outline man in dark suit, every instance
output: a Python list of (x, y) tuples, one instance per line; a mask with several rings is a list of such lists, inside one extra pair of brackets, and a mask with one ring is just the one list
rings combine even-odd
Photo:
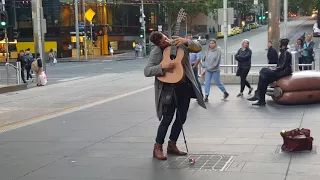
[(278, 62), (278, 54), (274, 48), (273, 47), (273, 43), (270, 41), (268, 41), (268, 51), (267, 56), (268, 60), (268, 64), (277, 64)]
[(277, 80), (292, 74), (292, 54), (289, 52), (287, 47), (289, 43), (289, 39), (283, 37), (280, 41), (280, 54), (278, 63), (276, 67), (274, 67), (262, 68), (260, 72), (258, 85), (257, 92), (254, 96), (248, 99), (250, 101), (259, 101), (251, 105), (258, 106), (264, 106), (266, 105), (265, 96), (267, 89), (268, 85), (273, 82)]

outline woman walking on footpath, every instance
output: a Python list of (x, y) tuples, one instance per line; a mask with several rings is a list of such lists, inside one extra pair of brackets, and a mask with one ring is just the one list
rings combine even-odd
[(223, 99), (223, 100), (227, 99), (227, 98), (229, 95), (226, 90), (223, 84), (220, 79), (220, 71), (221, 53), (221, 49), (217, 44), (216, 40), (215, 39), (211, 39), (210, 42), (208, 51), (205, 57), (204, 58), (203, 67), (205, 70), (205, 97), (204, 101), (207, 102), (208, 102), (208, 98), (210, 93), (210, 90), (211, 80), (214, 79), (215, 83), (220, 89), (224, 94)]
[(249, 90), (248, 94), (252, 94), (250, 93), (254, 90), (246, 79), (247, 76), (251, 68), (251, 60), (252, 52), (250, 48), (249, 47), (249, 41), (248, 39), (244, 39), (242, 43), (242, 46), (238, 51), (235, 56), (235, 58), (238, 62), (238, 69), (236, 75), (236, 76), (240, 76), (241, 81), (240, 83), (241, 87), (240, 88), (240, 92), (237, 96), (237, 97), (241, 97), (243, 96), (243, 92), (246, 85), (249, 89)]

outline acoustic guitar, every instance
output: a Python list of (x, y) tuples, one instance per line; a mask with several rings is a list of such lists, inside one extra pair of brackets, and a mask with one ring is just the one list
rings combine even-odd
[[(183, 49), (174, 45), (172, 45), (164, 49), (163, 55), (163, 59), (161, 63), (161, 64), (170, 62), (170, 61), (174, 63), (175, 67), (168, 71), (162, 76), (157, 76), (158, 80), (165, 83), (169, 83), (173, 84), (178, 82), (182, 79), (184, 74), (182, 62), (183, 59), (185, 54)], [(180, 29), (181, 24), (181, 20), (187, 15), (184, 11), (184, 9), (180, 9), (179, 13), (178, 14), (177, 21), (175, 27), (174, 35), (178, 37)]]

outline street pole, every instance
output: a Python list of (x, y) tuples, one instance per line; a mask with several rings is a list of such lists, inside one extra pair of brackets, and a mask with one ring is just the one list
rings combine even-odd
[(84, 39), (83, 37), (84, 41), (84, 45), (85, 57), (86, 61), (88, 59), (87, 46), (87, 37), (86, 33), (87, 35), (86, 28), (86, 24), (85, 11), (86, 7), (85, 9), (85, 0), (83, 0), (83, 15), (84, 21), (83, 19), (84, 23), (84, 28), (85, 26), (84, 35)]
[(44, 34), (46, 31), (46, 22), (44, 18), (43, 20), (44, 14), (43, 16), (42, 0), (36, 0), (32, 1), (32, 9), (33, 27), (34, 36), (35, 53), (37, 53), (38, 52), (43, 63), (43, 68), (45, 72), (46, 70), (46, 59), (44, 59)]
[(287, 28), (288, 14), (288, 0), (284, 0), (284, 36), (287, 37)]
[(186, 30), (186, 37), (188, 35), (187, 28), (187, 16), (185, 16), (185, 20)]
[[(9, 63), (9, 50), (8, 47), (9, 49), (8, 44), (9, 46), (8, 42), (7, 29), (8, 28), (5, 28), (4, 31), (5, 35), (5, 39), (6, 53), (6, 62)], [(2, 0), (2, 10), (5, 11), (6, 11), (5, 8), (5, 0)]]
[[(269, 0), (268, 5), (268, 40), (275, 44), (275, 45), (279, 43), (280, 37), (280, 1), (278, 0)], [(278, 54), (279, 51), (279, 48), (275, 48)]]
[(76, 36), (76, 40), (77, 56), (77, 60), (81, 59), (80, 58), (80, 50), (79, 35), (79, 28), (78, 13), (78, 0), (74, 0), (75, 16), (75, 24)]
[[(224, 60), (224, 64), (227, 64), (227, 57), (228, 59), (227, 55), (228, 51), (227, 53), (227, 46), (228, 48), (227, 44), (228, 30), (228, 19), (227, 4), (227, 0), (223, 0), (223, 4), (224, 16), (224, 57), (225, 55)], [(225, 73), (226, 72), (226, 68), (224, 68)]]
[(141, 0), (141, 11), (142, 23), (141, 21), (142, 26), (141, 28), (143, 31), (144, 36), (143, 39), (143, 56), (147, 55), (146, 54), (146, 31), (145, 22), (144, 17), (145, 19), (144, 10), (144, 4), (143, 0)]
[(94, 53), (93, 42), (93, 38), (92, 34), (93, 32), (92, 27), (93, 25), (91, 20), (90, 24), (90, 28), (91, 34), (90, 32), (91, 36), (91, 49), (92, 53), (91, 51), (92, 57), (92, 61), (93, 59)]

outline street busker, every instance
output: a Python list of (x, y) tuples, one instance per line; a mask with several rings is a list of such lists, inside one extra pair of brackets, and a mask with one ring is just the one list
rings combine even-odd
[(259, 101), (251, 105), (262, 106), (266, 105), (265, 96), (267, 89), (268, 85), (273, 82), (284, 77), (288, 76), (292, 74), (292, 54), (289, 52), (287, 47), (290, 40), (286, 38), (282, 38), (280, 41), (280, 54), (277, 66), (275, 67), (262, 68), (260, 72), (258, 85), (257, 92), (254, 96), (248, 99), (250, 101)]
[[(186, 155), (187, 153), (179, 150), (176, 145), (176, 143), (180, 134), (182, 127), (186, 120), (191, 98), (196, 98), (200, 106), (206, 108), (192, 69), (189, 59), (189, 53), (192, 52), (196, 53), (202, 50), (201, 46), (198, 42), (179, 37), (173, 37), (173, 45), (181, 47), (184, 51), (184, 56), (182, 61), (184, 76), (182, 80), (175, 84), (164, 83), (155, 78), (154, 86), (155, 90), (155, 100), (157, 116), (161, 122), (158, 128), (157, 135), (155, 141), (153, 153), (153, 157), (160, 160), (166, 160), (167, 158), (163, 151), (164, 140), (167, 133), (168, 128), (172, 121), (175, 113), (177, 111), (175, 120), (172, 127), (167, 148), (167, 153), (178, 155)], [(176, 65), (172, 62), (168, 62), (160, 64), (163, 59), (163, 52), (165, 48), (171, 45), (170, 41), (165, 35), (157, 31), (153, 31), (150, 36), (150, 41), (157, 46), (151, 51), (148, 63), (144, 70), (145, 77), (159, 76), (163, 76), (166, 72), (170, 72)], [(176, 93), (177, 99), (174, 98)], [(176, 109), (178, 104), (178, 110)]]
[(220, 89), (223, 93), (224, 94), (223, 99), (224, 101), (229, 95), (220, 79), (220, 71), (221, 53), (221, 49), (217, 44), (215, 39), (211, 39), (210, 42), (208, 51), (204, 57), (202, 65), (205, 70), (205, 97), (204, 102), (208, 102), (209, 93), (210, 93), (211, 80), (214, 79), (215, 83)]
[(243, 96), (243, 92), (246, 85), (249, 89), (248, 95), (249, 93), (250, 95), (253, 89), (249, 83), (246, 79), (249, 72), (251, 68), (251, 62), (252, 52), (250, 48), (249, 47), (249, 41), (248, 39), (244, 39), (242, 43), (242, 46), (238, 51), (235, 56), (235, 58), (238, 62), (238, 69), (236, 75), (237, 76), (239, 76), (241, 81), (240, 82), (240, 92), (237, 96), (237, 97), (241, 97)]

